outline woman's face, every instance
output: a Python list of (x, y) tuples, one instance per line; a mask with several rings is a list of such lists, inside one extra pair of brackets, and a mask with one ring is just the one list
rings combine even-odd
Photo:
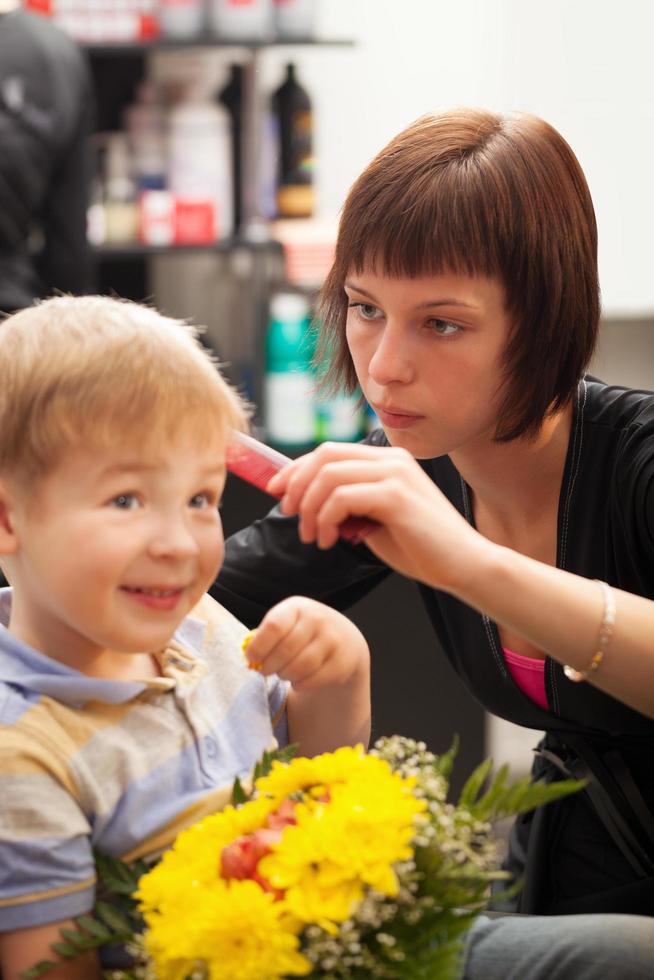
[(501, 359), (509, 336), (510, 319), (505, 307), (505, 290), (500, 280), (449, 273), (421, 278), (390, 278), (368, 270), (348, 276), (345, 285), (348, 301), (346, 338), (363, 393), (378, 415), (391, 445), (405, 448), (418, 458), (428, 458), (489, 442), (495, 430), (497, 393), (501, 379)]

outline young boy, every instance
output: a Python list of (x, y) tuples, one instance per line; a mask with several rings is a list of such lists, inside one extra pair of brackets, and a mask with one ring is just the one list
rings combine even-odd
[[(247, 630), (205, 594), (223, 560), (223, 539), (218, 507), (225, 480), (225, 449), (230, 430), (246, 426), (245, 410), (188, 327), (134, 304), (101, 297), (60, 297), (18, 313), (0, 325), (0, 561), (12, 588), (1, 593), (0, 662), (0, 975), (9, 980), (43, 957), (51, 958), (50, 943), (59, 939), (59, 929), (94, 906), (93, 849), (128, 859), (157, 856), (183, 827), (226, 804), (235, 775), (246, 776), (263, 750), (288, 739), (305, 755), (367, 740), (369, 733), (369, 667), (366, 641), (348, 619), (314, 601), (293, 597), (271, 610), (248, 647), (247, 657), (260, 668), (250, 671), (240, 645)], [(101, 974), (95, 953), (56, 967), (51, 980), (91, 980)]]

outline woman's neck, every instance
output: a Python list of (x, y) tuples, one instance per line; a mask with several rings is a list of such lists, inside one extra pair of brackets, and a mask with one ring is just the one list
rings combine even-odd
[(572, 404), (544, 421), (538, 434), (534, 439), (519, 439), (506, 443), (486, 442), (467, 447), (450, 454), (452, 461), (472, 492), (475, 513), (480, 509), (491, 516), (494, 523), (510, 532), (532, 524), (539, 514), (551, 511), (552, 506), (557, 506), (567, 453), (572, 419)]

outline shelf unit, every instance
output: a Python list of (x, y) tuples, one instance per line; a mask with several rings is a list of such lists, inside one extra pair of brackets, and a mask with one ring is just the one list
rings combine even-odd
[(126, 260), (136, 260), (167, 255), (185, 255), (219, 253), (227, 253), (239, 248), (247, 248), (254, 251), (274, 249), (281, 249), (281, 245), (272, 239), (257, 242), (240, 236), (227, 238), (208, 244), (168, 245), (162, 246), (143, 244), (139, 242), (113, 243), (92, 246), (92, 253), (98, 261), (107, 262)]
[(352, 47), (355, 43), (354, 39), (309, 37), (303, 38), (281, 38), (277, 37), (262, 41), (254, 41), (246, 39), (236, 39), (224, 40), (208, 34), (202, 34), (191, 39), (176, 39), (160, 38), (149, 41), (135, 42), (107, 42), (103, 43), (87, 42), (81, 46), (90, 54), (103, 56), (124, 53), (147, 53), (158, 50), (173, 50), (189, 48), (239, 48), (253, 51), (277, 47), (319, 46)]
[(90, 58), (98, 101), (98, 130), (105, 131), (120, 128), (120, 111), (129, 100), (142, 77), (147, 56), (155, 52), (195, 49), (224, 49), (245, 51), (248, 55), (243, 63), (243, 80), (242, 177), (243, 199), (242, 204), (243, 226), (240, 232), (239, 245), (250, 244), (259, 248), (267, 239), (266, 222), (258, 212), (258, 198), (254, 188), (258, 187), (263, 94), (260, 90), (260, 61), (265, 51), (273, 48), (330, 47), (354, 47), (354, 40), (343, 38), (299, 38), (295, 39), (273, 38), (267, 41), (223, 40), (204, 34), (189, 40), (161, 39), (145, 42), (106, 44), (87, 43), (83, 46)]
[[(122, 111), (132, 101), (136, 88), (146, 75), (149, 57), (162, 52), (219, 50), (229, 51), (242, 64), (241, 191), (241, 225), (234, 236), (206, 245), (143, 246), (138, 241), (93, 246), (98, 291), (138, 300), (160, 300), (155, 284), (162, 281), (162, 266), (157, 260), (195, 256), (222, 256), (229, 263), (229, 255), (245, 249), (250, 253), (251, 274), (241, 316), (233, 318), (233, 330), (248, 334), (251, 349), (250, 362), (246, 369), (233, 367), (231, 379), (243, 387), (256, 406), (261, 404), (262, 342), (267, 316), (267, 303), (271, 282), (271, 270), (283, 269), (282, 247), (271, 235), (269, 224), (259, 213), (260, 160), (265, 96), (261, 89), (262, 60), (269, 49), (352, 48), (356, 41), (347, 38), (325, 37), (289, 39), (272, 37), (265, 41), (221, 40), (206, 33), (187, 40), (162, 38), (134, 43), (87, 43), (82, 45), (89, 58), (96, 96), (97, 110), (96, 128), (100, 133), (122, 129)], [(207, 318), (185, 304), (179, 304), (184, 308), (172, 311), (177, 315), (196, 317), (202, 322)], [(164, 270), (169, 283), (171, 268), (169, 263)]]

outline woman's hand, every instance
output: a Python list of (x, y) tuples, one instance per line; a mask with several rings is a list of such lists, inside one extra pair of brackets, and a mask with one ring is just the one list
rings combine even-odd
[(437, 588), (458, 592), (474, 568), (475, 556), (487, 543), (464, 519), (433, 483), (410, 454), (402, 449), (352, 444), (325, 443), (316, 450), (295, 460), (276, 475), (267, 487), (272, 493), (282, 496), (281, 506), (285, 515), (299, 514), (299, 536), (304, 543), (315, 542), (319, 548), (329, 548), (337, 542), (339, 525), (350, 516), (372, 517), (380, 526), (366, 534), (365, 542), (374, 553), (398, 572)]

